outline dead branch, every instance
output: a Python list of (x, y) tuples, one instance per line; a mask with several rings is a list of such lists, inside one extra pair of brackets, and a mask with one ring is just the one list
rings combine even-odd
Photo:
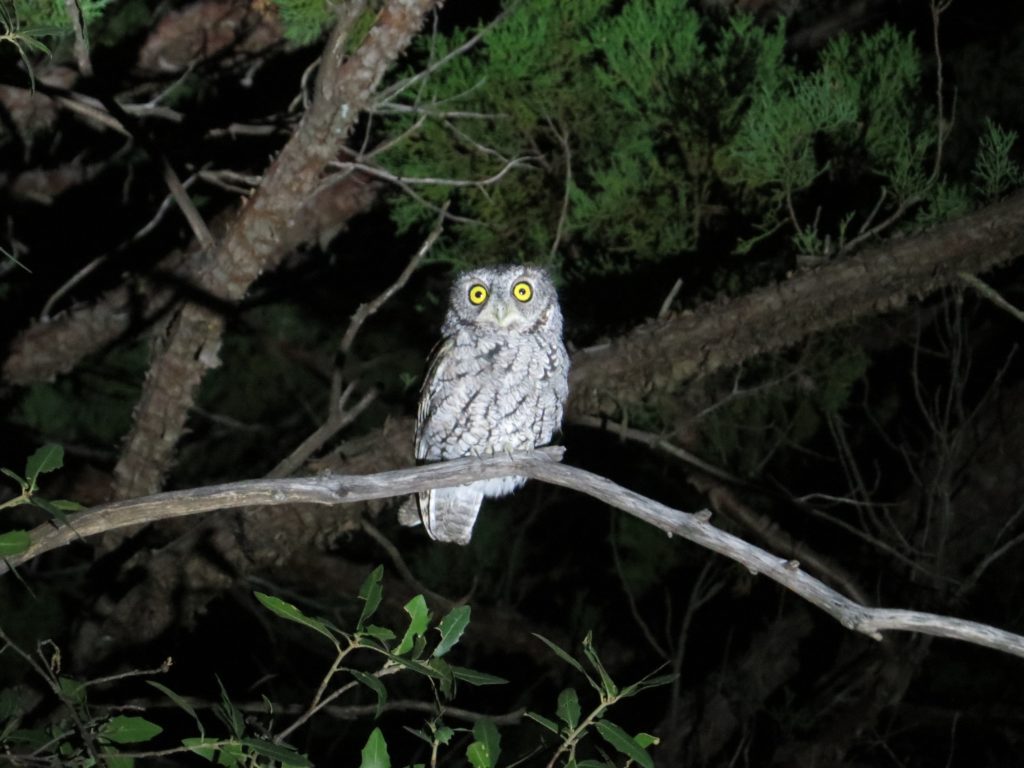
[(972, 621), (918, 611), (865, 606), (850, 599), (804, 572), (797, 561), (783, 559), (709, 524), (710, 512), (692, 514), (676, 510), (625, 488), (605, 478), (582, 469), (560, 464), (562, 448), (548, 448), (506, 456), (457, 460), (367, 475), (332, 475), (280, 480), (255, 480), (177, 491), (99, 506), (73, 517), (70, 525), (55, 527), (45, 523), (31, 532), (32, 544), (29, 550), (0, 564), (0, 575), (48, 551), (83, 538), (136, 525), (230, 508), (275, 506), (294, 503), (335, 505), (407, 495), (424, 490), (513, 474), (576, 490), (608, 504), (670, 534), (679, 536), (745, 566), (751, 573), (764, 575), (836, 618), (845, 627), (881, 641), (883, 631), (906, 631), (964, 641), (1024, 658), (1024, 636)]

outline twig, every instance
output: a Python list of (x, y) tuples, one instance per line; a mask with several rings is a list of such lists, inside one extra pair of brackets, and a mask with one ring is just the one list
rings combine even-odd
[(442, 232), (445, 218), (451, 201), (445, 201), (441, 208), (435, 225), (400, 275), (388, 288), (373, 300), (367, 303), (361, 304), (353, 315), (340, 344), (340, 354), (347, 355), (350, 351), (356, 336), (364, 323), (373, 315), (396, 293), (406, 284), (412, 274), (429, 252)]
[(355, 421), (376, 398), (377, 394), (376, 390), (369, 390), (351, 410), (345, 410), (344, 404), (354, 387), (354, 383), (336, 400), (340, 405), (336, 408), (332, 406), (331, 411), (325, 422), (312, 433), (284, 459), (268, 473), (267, 478), (283, 478), (289, 476), (305, 463), (308, 458), (337, 433)]
[(331, 167), (347, 172), (358, 170), (375, 177), (402, 186), (443, 186), (456, 188), (465, 187), (484, 187), (494, 185), (516, 167), (534, 167), (528, 162), (537, 158), (527, 156), (510, 159), (497, 173), (481, 179), (463, 179), (428, 177), (408, 177), (398, 176), (378, 166), (354, 161), (339, 161), (331, 163)]
[(677, 278), (661, 305), (657, 317), (658, 319), (662, 319), (669, 313), (671, 306), (683, 286), (683, 279)]
[(743, 565), (753, 574), (762, 574), (836, 618), (845, 627), (881, 641), (883, 631), (907, 631), (964, 641), (1024, 658), (1024, 637), (973, 621), (911, 610), (867, 607), (846, 597), (803, 571), (795, 561), (781, 558), (710, 525), (708, 512), (692, 514), (679, 511), (629, 490), (597, 474), (558, 463), (564, 449), (552, 447), (509, 455), (454, 460), (367, 475), (334, 475), (278, 480), (252, 480), (171, 492), (102, 505), (70, 517), (70, 524), (55, 528), (46, 523), (30, 532), (32, 543), (27, 551), (3, 561), (0, 574), (76, 539), (139, 524), (243, 506), (275, 506), (298, 503), (333, 505), (408, 495), (429, 489), (456, 486), (479, 480), (518, 475), (581, 492), (606, 503), (672, 535), (679, 536)]
[(390, 541), (370, 521), (363, 519), (362, 524), (363, 530), (383, 548), (391, 559), (393, 564), (407, 584), (417, 592), (425, 595), (446, 610), (456, 607), (457, 603), (429, 589), (416, 578), (405, 562), (396, 546)]
[(563, 149), (565, 160), (565, 169), (563, 199), (555, 234), (549, 254), (549, 258), (553, 260), (561, 243), (569, 212), (571, 187), (573, 183), (571, 146), (569, 141), (568, 130), (560, 131), (556, 129), (553, 121), (548, 117), (549, 126), (558, 139)]
[(1018, 320), (1024, 323), (1024, 311), (1015, 306), (1004, 298), (1001, 294), (975, 275), (961, 271), (958, 275), (962, 281), (966, 283), (977, 291), (981, 295), (999, 308), (1004, 310)]

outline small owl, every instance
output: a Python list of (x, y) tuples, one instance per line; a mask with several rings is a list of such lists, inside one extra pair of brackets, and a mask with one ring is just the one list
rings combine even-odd
[[(421, 391), (415, 440), (415, 459), (425, 462), (526, 450), (547, 444), (561, 424), (568, 388), (569, 358), (562, 339), (563, 322), (555, 288), (545, 271), (531, 266), (509, 265), (477, 269), (458, 275), (451, 290), (448, 312)], [(467, 485), (424, 492), (418, 496), (419, 516), (432, 539), (468, 545), (483, 497), (508, 495), (526, 481), (522, 476), (477, 481)]]

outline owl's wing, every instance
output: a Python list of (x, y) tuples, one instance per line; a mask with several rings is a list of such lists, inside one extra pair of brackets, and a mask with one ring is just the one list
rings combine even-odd
[(432, 401), (437, 379), (444, 369), (453, 343), (450, 338), (444, 338), (437, 342), (430, 353), (428, 367), (421, 388), (418, 406), (415, 436), (415, 459), (419, 462), (426, 458), (428, 448), (424, 431), (433, 405)]
[[(439, 375), (443, 372), (448, 356), (453, 344), (450, 338), (442, 338), (434, 347), (431, 352), (428, 366), (421, 389), (418, 406), (415, 436), (415, 459), (421, 463), (426, 457), (429, 449), (426, 431), (427, 421), (432, 411), (432, 398)], [(434, 517), (433, 512), (435, 504), (435, 490), (429, 490), (418, 493), (417, 502), (420, 518), (429, 536), (435, 538), (431, 523)]]

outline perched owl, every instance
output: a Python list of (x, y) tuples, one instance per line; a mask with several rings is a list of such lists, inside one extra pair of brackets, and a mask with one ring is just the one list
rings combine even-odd
[[(421, 391), (415, 440), (415, 459), (425, 462), (526, 450), (547, 444), (560, 426), (568, 390), (569, 358), (562, 339), (563, 321), (555, 289), (545, 271), (531, 266), (507, 265), (477, 269), (460, 274), (453, 284), (441, 340), (436, 347)], [(524, 483), (522, 476), (477, 481), (468, 485), (422, 492), (418, 498), (420, 517), (431, 539), (467, 545), (483, 498), (509, 494)]]

